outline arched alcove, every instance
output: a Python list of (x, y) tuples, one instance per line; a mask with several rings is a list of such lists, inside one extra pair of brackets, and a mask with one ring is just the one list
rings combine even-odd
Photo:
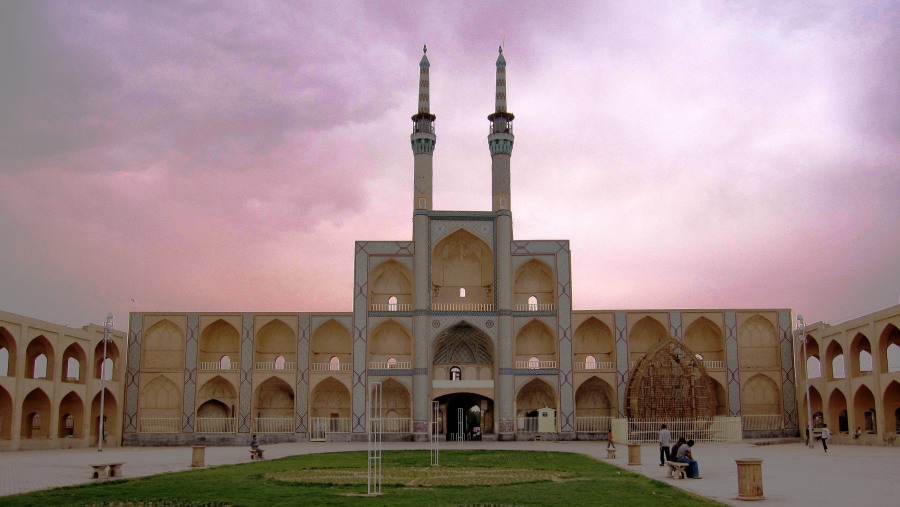
[(826, 348), (826, 360), (825, 364), (827, 368), (827, 378), (831, 380), (844, 378), (846, 377), (845, 366), (845, 359), (842, 348), (837, 341), (832, 341)]
[(828, 425), (836, 432), (842, 432), (847, 433), (849, 430), (847, 416), (847, 402), (843, 392), (838, 387), (832, 391), (828, 401), (828, 410), (829, 416)]
[(313, 332), (310, 344), (311, 359), (313, 363), (322, 364), (326, 370), (330, 368), (332, 358), (337, 357), (339, 363), (343, 363), (352, 364), (352, 341), (351, 336), (348, 330), (334, 319), (331, 319), (324, 323)]
[(515, 343), (515, 357), (517, 364), (521, 362), (533, 362), (532, 358), (536, 357), (541, 362), (553, 361), (553, 367), (558, 364), (557, 345), (557, 341), (552, 331), (542, 322), (535, 319), (522, 326), (516, 336)]
[(378, 325), (370, 332), (367, 346), (368, 362), (381, 364), (386, 362), (389, 358), (394, 358), (394, 362), (411, 362), (413, 352), (412, 339), (408, 331), (400, 324), (393, 320), (388, 320)]
[[(26, 363), (29, 367), (27, 378), (44, 378), (51, 381), (55, 378), (54, 373), (55, 364), (54, 360), (55, 354), (52, 346), (47, 338), (42, 335), (32, 340), (28, 345), (26, 349)], [(44, 422), (49, 424), (49, 421)]]
[(657, 320), (651, 317), (644, 317), (637, 322), (630, 330), (628, 336), (628, 343), (629, 363), (632, 367), (647, 353), (658, 345), (666, 340), (669, 336), (664, 325)]
[[(517, 394), (516, 399), (516, 413), (518, 418), (526, 418), (537, 417), (536, 411), (542, 408), (557, 408), (555, 391), (547, 383), (540, 379), (533, 379), (522, 387)], [(533, 431), (537, 428), (522, 428), (520, 424), (520, 429), (524, 429)]]
[[(369, 279), (369, 305), (391, 305), (392, 297), (394, 307), (389, 306), (385, 309), (392, 311), (403, 309), (414, 302), (413, 279), (410, 269), (394, 259), (389, 259), (373, 267)], [(382, 306), (376, 306), (372, 309), (382, 310)]]
[(851, 362), (850, 369), (850, 373), (853, 377), (872, 374), (872, 348), (869, 339), (862, 333), (857, 333), (851, 341), (850, 348), (850, 358)]
[(13, 402), (12, 397), (6, 389), (0, 386), (0, 414), (3, 414), (3, 420), (8, 422), (0, 425), (0, 439), (4, 439), (8, 440), (12, 438), (12, 427), (13, 425), (11, 420), (13, 413)]
[(275, 319), (260, 328), (254, 340), (254, 354), (255, 368), (269, 370), (277, 369), (276, 360), (280, 355), (283, 359), (283, 369), (295, 370), (297, 362), (297, 340), (296, 333), (283, 321)]
[(238, 401), (237, 391), (232, 383), (222, 376), (217, 375), (206, 382), (200, 387), (196, 401), (198, 422), (200, 418), (233, 418), (237, 411)]
[[(489, 336), (479, 329), (466, 322), (461, 322), (443, 331), (435, 340), (433, 361), (435, 380), (446, 380), (447, 371), (453, 366), (463, 366), (468, 371), (472, 370), (478, 372), (478, 380), (487, 380), (492, 378), (494, 348)], [(463, 380), (477, 380), (467, 378)]]
[(521, 266), (516, 272), (514, 278), (514, 304), (519, 308), (534, 310), (543, 309), (541, 306), (530, 306), (530, 298), (535, 297), (534, 305), (548, 305), (555, 304), (555, 299), (556, 278), (550, 266), (540, 260), (532, 259)]
[[(105, 389), (103, 396), (103, 412), (105, 416), (104, 429), (108, 442), (118, 442), (118, 436), (120, 430), (118, 416), (118, 404), (114, 394), (109, 389)], [(91, 415), (90, 438), (91, 442), (97, 442), (99, 433), (100, 423), (101, 394), (99, 391), (94, 397), (91, 406)]]
[(70, 392), (60, 401), (59, 410), (59, 422), (57, 434), (59, 438), (83, 438), (84, 416), (84, 404), (82, 399), (74, 392)]
[(83, 367), (87, 362), (85, 353), (81, 346), (76, 343), (71, 343), (65, 350), (63, 354), (63, 375), (62, 379), (67, 382), (84, 383), (86, 375), (82, 372)]
[(51, 433), (51, 428), (53, 425), (51, 419), (51, 404), (49, 398), (42, 389), (36, 388), (29, 393), (22, 402), (22, 417), (20, 437), (29, 439), (34, 438), (48, 438)]
[(880, 335), (879, 342), (879, 356), (881, 367), (881, 372), (886, 373), (900, 371), (900, 329), (892, 324), (888, 324)]
[(310, 411), (311, 417), (316, 417), (333, 419), (348, 418), (351, 416), (351, 399), (350, 392), (346, 386), (339, 381), (332, 377), (328, 377), (314, 387), (311, 397)]
[(875, 397), (869, 388), (862, 384), (857, 390), (853, 399), (853, 411), (857, 425), (862, 427), (865, 432), (874, 434), (878, 432), (876, 421), (876, 408)]
[(885, 433), (891, 433), (900, 434), (900, 384), (896, 381), (892, 381), (884, 391), (882, 409), (885, 421)]
[(616, 415), (615, 398), (615, 393), (609, 384), (595, 376), (592, 376), (580, 385), (576, 391), (575, 398), (576, 419), (584, 417), (613, 417)]
[(691, 350), (701, 355), (705, 361), (724, 361), (724, 339), (722, 331), (720, 327), (705, 317), (700, 317), (689, 325), (686, 330), (684, 336), (684, 344)]
[(776, 382), (766, 375), (761, 373), (757, 373), (751, 377), (744, 383), (741, 389), (741, 396), (742, 414), (747, 415), (782, 415), (782, 399), (780, 389)]
[(229, 359), (240, 364), (240, 333), (233, 325), (223, 319), (218, 319), (208, 325), (201, 331), (198, 346), (198, 354), (202, 369), (215, 369), (221, 365), (220, 360), (223, 355), (228, 355)]
[(771, 369), (780, 368), (780, 350), (778, 336), (775, 326), (767, 319), (760, 315), (753, 315), (740, 326), (738, 335), (739, 353), (739, 360), (741, 368), (754, 368)]
[(180, 387), (163, 375), (157, 375), (141, 386), (139, 394), (139, 418), (181, 418), (183, 408), (182, 403), (182, 392)]
[(185, 332), (171, 321), (164, 319), (149, 327), (144, 334), (143, 341), (143, 348), (141, 356), (141, 369), (152, 371), (166, 371), (179, 372), (184, 370), (184, 354)]
[(294, 392), (291, 386), (281, 379), (276, 377), (270, 377), (259, 385), (254, 393), (253, 406), (253, 413), (258, 418), (293, 418), (294, 410)]
[[(386, 431), (396, 432), (403, 429), (409, 425), (408, 421), (411, 416), (411, 397), (409, 392), (404, 385), (397, 381), (390, 378), (382, 382), (382, 403), (383, 417), (393, 420), (386, 423)], [(411, 430), (407, 429), (403, 432), (408, 432)]]
[[(464, 229), (459, 229), (436, 244), (433, 250), (432, 264), (433, 304), (466, 304), (470, 305), (491, 304), (493, 300), (494, 265), (492, 251), (484, 241)], [(465, 290), (463, 298), (460, 288)]]
[(94, 349), (94, 364), (93, 375), (95, 379), (100, 379), (104, 376), (106, 380), (112, 380), (116, 372), (116, 365), (119, 364), (120, 355), (117, 345), (111, 340), (106, 340), (106, 345), (105, 349), (106, 357), (106, 368), (104, 371), (104, 342), (102, 339)]
[(574, 334), (572, 347), (575, 361), (580, 362), (586, 361), (588, 355), (594, 356), (597, 361), (602, 362), (613, 362), (615, 358), (614, 353), (614, 342), (611, 330), (606, 324), (594, 317), (590, 317), (577, 328)]
[(16, 361), (17, 353), (16, 342), (12, 334), (4, 327), (0, 326), (0, 351), (5, 351), (0, 358), (0, 376), (7, 376), (14, 377), (16, 374)]

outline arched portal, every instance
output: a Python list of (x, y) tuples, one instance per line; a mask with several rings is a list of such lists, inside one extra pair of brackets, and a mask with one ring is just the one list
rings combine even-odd
[(57, 434), (59, 438), (83, 438), (84, 416), (84, 404), (81, 398), (74, 392), (69, 392), (61, 401), (59, 407), (59, 422)]
[(626, 417), (633, 419), (648, 419), (671, 420), (710, 418), (714, 416), (718, 405), (715, 388), (701, 361), (697, 359), (695, 353), (673, 338), (668, 338), (649, 350), (631, 371), (630, 377), (626, 390)]
[[(106, 439), (107, 443), (117, 443), (120, 428), (117, 416), (118, 412), (116, 398), (109, 389), (105, 389), (103, 396), (103, 412), (105, 417), (104, 426), (104, 433), (107, 435)], [(94, 397), (91, 406), (91, 419), (90, 436), (91, 442), (97, 442), (100, 425), (100, 417), (101, 393), (98, 392)]]
[[(493, 347), (490, 337), (478, 328), (466, 322), (462, 322), (449, 328), (440, 334), (435, 341), (433, 365), (446, 367), (440, 371), (446, 370), (453, 366), (466, 366), (465, 370), (471, 369), (475, 370), (488, 369), (493, 365)], [(471, 380), (467, 376), (463, 373), (463, 380)]]
[(491, 304), (493, 300), (494, 263), (491, 249), (482, 239), (463, 229), (459, 229), (438, 242), (433, 249), (432, 266), (433, 304), (463, 304), (474, 305)]
[(829, 419), (828, 423), (835, 432), (841, 433), (845, 433), (849, 432), (849, 425), (847, 417), (847, 404), (846, 399), (843, 393), (840, 389), (834, 389), (831, 394), (828, 401), (828, 407)]
[(434, 400), (439, 402), (439, 406), (441, 421), (441, 433), (445, 434), (448, 440), (455, 440), (460, 430), (459, 410), (462, 409), (463, 416), (462, 423), (462, 431), (464, 439), (480, 438), (481, 434), (494, 434), (494, 416), (493, 399), (477, 394), (468, 392), (459, 392), (438, 397)]
[(545, 382), (539, 379), (534, 379), (523, 386), (519, 391), (516, 398), (517, 429), (520, 431), (537, 431), (537, 424), (538, 409), (547, 408), (557, 409), (557, 401), (553, 388)]

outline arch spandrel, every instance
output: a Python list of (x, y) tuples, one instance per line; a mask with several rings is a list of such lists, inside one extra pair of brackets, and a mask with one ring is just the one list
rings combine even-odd
[(670, 337), (657, 344), (640, 359), (631, 372), (626, 392), (626, 417), (634, 419), (659, 419), (663, 420), (709, 418), (716, 415), (717, 397), (715, 388), (701, 361), (696, 358), (694, 353), (683, 344)]

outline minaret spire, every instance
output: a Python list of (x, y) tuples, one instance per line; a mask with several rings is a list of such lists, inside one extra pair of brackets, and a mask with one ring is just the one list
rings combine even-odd
[(492, 158), (492, 207), (494, 211), (511, 209), (510, 198), (510, 161), (514, 140), (512, 125), (514, 115), (507, 111), (506, 78), (506, 61), (503, 55), (503, 47), (500, 46), (496, 66), (495, 112), (489, 115), (490, 127), (488, 142)]
[(413, 126), (413, 131), (411, 135), (411, 144), (414, 155), (414, 209), (432, 210), (432, 161), (436, 140), (434, 132), (434, 123), (436, 116), (430, 113), (430, 97), (429, 93), (430, 83), (429, 73), (430, 63), (427, 57), (427, 46), (423, 46), (423, 55), (420, 61), (418, 111), (412, 116)]

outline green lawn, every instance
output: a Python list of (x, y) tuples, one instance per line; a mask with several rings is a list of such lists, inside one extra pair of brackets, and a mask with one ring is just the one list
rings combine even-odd
[(0, 498), (0, 505), (77, 505), (150, 507), (169, 506), (274, 506), (314, 505), (341, 506), (567, 506), (613, 505), (630, 506), (697, 506), (722, 504), (686, 493), (663, 482), (652, 480), (580, 454), (551, 452), (491, 451), (445, 451), (440, 452), (440, 467), (430, 467), (429, 451), (393, 451), (384, 453), (382, 497), (367, 497), (367, 453), (349, 452), (297, 456), (274, 460), (218, 467), (132, 479), (102, 481), (84, 485)]

